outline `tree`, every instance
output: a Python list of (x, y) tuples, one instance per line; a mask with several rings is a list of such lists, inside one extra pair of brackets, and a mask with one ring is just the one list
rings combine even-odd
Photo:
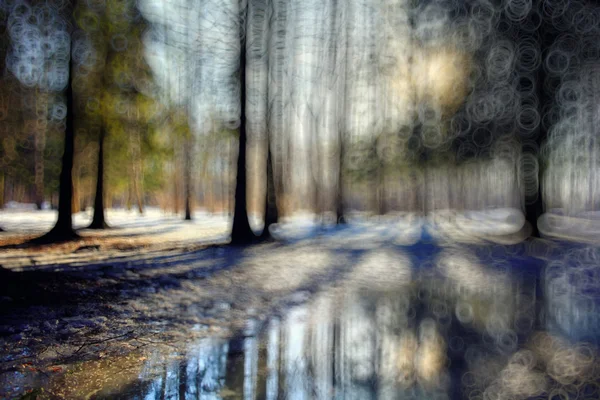
[(41, 210), (44, 199), (44, 152), (46, 144), (47, 117), (48, 101), (48, 94), (44, 88), (35, 91), (35, 117), (39, 118), (32, 124), (34, 127), (34, 161), (35, 203), (38, 210)]
[(33, 239), (32, 243), (37, 244), (66, 241), (75, 239), (79, 237), (73, 229), (72, 222), (72, 213), (73, 179), (72, 177), (75, 134), (73, 123), (73, 92), (71, 83), (73, 71), (73, 61), (69, 60), (69, 81), (66, 89), (67, 111), (64, 146), (64, 150), (62, 158), (62, 167), (60, 176), (59, 191), (58, 218), (56, 224), (49, 232), (38, 238)]
[(105, 220), (104, 208), (104, 145), (106, 133), (104, 127), (102, 127), (99, 134), (98, 151), (98, 161), (97, 172), (96, 189), (94, 203), (94, 212), (92, 221), (88, 228), (89, 229), (105, 229), (109, 227)]
[[(75, 137), (74, 122), (74, 107), (73, 84), (74, 62), (72, 58), (72, 46), (69, 42), (69, 48), (68, 75), (66, 83), (66, 120), (65, 135), (61, 171), (59, 179), (59, 194), (58, 217), (54, 227), (50, 231), (38, 238), (32, 240), (32, 244), (40, 244), (73, 240), (79, 237), (74, 230), (72, 222), (73, 172), (73, 164)], [(71, 14), (72, 14), (76, 6), (76, 0), (73, 0)]]
[[(248, 244), (256, 239), (249, 223), (246, 203), (246, 116), (245, 118), (246, 86), (245, 72), (246, 64), (246, 43), (244, 31), (246, 27), (242, 26), (240, 29), (241, 39), (241, 51), (239, 52), (240, 62), (240, 68), (239, 70), (241, 93), (240, 99), (241, 103), (241, 109), (239, 133), (239, 147), (237, 163), (235, 192), (234, 196), (235, 202), (231, 238), (231, 244)], [(247, 9), (241, 10), (242, 15), (246, 13)], [(246, 21), (245, 16), (240, 21)]]
[(277, 223), (278, 217), (276, 202), (276, 197), (272, 164), (272, 158), (269, 151), (267, 158), (267, 192), (264, 216), (264, 227), (260, 237), (261, 240), (265, 240), (271, 238), (269, 227), (273, 224)]
[(241, 61), (240, 60), (241, 100), (241, 118), (239, 132), (239, 147), (237, 163), (235, 193), (234, 198), (235, 200), (233, 221), (231, 237), (231, 243), (236, 245), (247, 244), (255, 240), (256, 238), (249, 224), (248, 215), (246, 205), (246, 150), (245, 113), (245, 80), (244, 76), (245, 60), (245, 52), (242, 51), (240, 55)]
[(185, 199), (185, 220), (192, 220), (191, 209), (192, 181), (191, 171), (192, 159), (192, 141), (191, 136), (186, 141), (186, 145), (184, 149), (184, 164), (185, 162), (184, 171)]

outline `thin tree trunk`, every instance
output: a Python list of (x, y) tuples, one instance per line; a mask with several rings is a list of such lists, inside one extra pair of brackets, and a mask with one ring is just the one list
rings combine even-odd
[(138, 184), (136, 188), (136, 196), (139, 214), (143, 214), (144, 209), (143, 208), (143, 199), (144, 199), (143, 195), (144, 191), (143, 180), (143, 164), (141, 150), (141, 136), (138, 130), (136, 137), (137, 141), (136, 140), (137, 150), (137, 168), (138, 177), (137, 182)]
[(88, 228), (91, 229), (104, 229), (108, 228), (105, 218), (104, 209), (105, 209), (104, 200), (104, 153), (105, 131), (103, 126), (100, 131), (98, 146), (99, 144), (98, 159), (97, 174), (96, 189), (94, 203), (94, 212), (92, 221)]
[[(35, 125), (34, 140), (34, 168), (35, 172), (34, 176), (35, 188), (35, 203), (38, 210), (42, 210), (42, 205), (44, 198), (44, 153), (46, 142), (45, 124), (39, 126), (36, 121)], [(37, 96), (39, 97), (35, 100), (44, 102), (44, 96)], [(44, 121), (47, 115), (43, 115)], [(47, 104), (45, 104), (46, 108)]]
[(192, 183), (191, 171), (192, 155), (192, 138), (188, 138), (186, 145), (184, 149), (185, 158), (184, 162), (185, 162), (184, 172), (185, 176), (184, 178), (185, 190), (185, 220), (192, 220), (191, 209)]
[(143, 180), (141, 153), (141, 140), (139, 130), (138, 132), (136, 128), (134, 131), (134, 138), (130, 142), (130, 153), (132, 157), (132, 170), (133, 174), (132, 179), (133, 187), (133, 191), (136, 198), (137, 207), (140, 214), (143, 214), (143, 185), (142, 178)]
[[(343, 43), (343, 56), (339, 55), (336, 59), (336, 63), (340, 64), (340, 72), (337, 78), (341, 80), (340, 85), (343, 85), (343, 89), (340, 89), (342, 96), (340, 103), (340, 108), (338, 116), (338, 121), (342, 121), (338, 127), (339, 159), (337, 190), (337, 221), (339, 225), (345, 223), (344, 210), (344, 169), (345, 143), (346, 117), (349, 109), (347, 101), (348, 89), (347, 75), (349, 55), (348, 36), (348, 26), (340, 25), (339, 33), (343, 35), (340, 42)], [(347, 5), (343, 2), (336, 2), (336, 8), (339, 7), (339, 12), (343, 14), (338, 17), (338, 21), (345, 21), (347, 17)]]
[(133, 191), (131, 182), (128, 182), (127, 189), (126, 209), (128, 211), (130, 211), (132, 209), (132, 205)]
[(174, 214), (178, 214), (179, 212), (180, 199), (179, 194), (179, 186), (178, 179), (179, 177), (177, 172), (178, 170), (177, 165), (177, 161), (176, 159), (173, 165), (173, 210)]

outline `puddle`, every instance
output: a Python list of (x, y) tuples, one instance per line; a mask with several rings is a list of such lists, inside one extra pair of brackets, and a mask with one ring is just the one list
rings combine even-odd
[[(302, 292), (282, 311), (259, 320), (249, 319), (245, 329), (233, 339), (209, 337), (192, 342), (182, 351), (158, 347), (121, 356), (69, 366), (65, 374), (39, 381), (33, 398), (116, 399), (460, 399), (480, 400), (503, 399), (600, 399), (600, 370), (597, 348), (578, 337), (566, 335), (549, 322), (556, 313), (556, 300), (546, 301), (542, 297), (545, 282), (554, 282), (564, 270), (549, 269), (550, 279), (541, 279), (525, 269), (515, 270), (508, 261), (502, 262), (492, 250), (493, 265), (484, 264), (485, 255), (451, 250), (438, 254), (420, 272), (402, 276), (396, 285), (349, 285), (353, 275), (361, 283), (362, 273), (369, 277), (372, 272), (356, 267), (344, 283), (309, 296)], [(571, 299), (553, 286), (546, 294), (565, 302)], [(575, 317), (581, 313), (576, 308), (581, 302), (578, 297), (569, 310)], [(370, 265), (386, 258), (369, 258)]]

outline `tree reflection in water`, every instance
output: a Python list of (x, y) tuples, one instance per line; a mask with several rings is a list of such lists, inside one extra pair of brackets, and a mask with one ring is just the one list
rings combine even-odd
[[(556, 259), (538, 275), (531, 275), (527, 262), (516, 252), (499, 254), (500, 248), (443, 247), (410, 273), (411, 258), (401, 250), (366, 250), (341, 282), (311, 296), (296, 296), (294, 302), (262, 318), (257, 312), (237, 338), (204, 338), (180, 353), (158, 352), (148, 358), (124, 357), (87, 365), (66, 375), (59, 392), (69, 398), (89, 397), (91, 392), (94, 398), (182, 399), (457, 399), (481, 400), (495, 398), (526, 399), (566, 394), (573, 398), (598, 398), (600, 370), (596, 347), (585, 341), (595, 320), (581, 317), (582, 291), (575, 293), (578, 285), (589, 285), (589, 280), (564, 280), (565, 275), (592, 271), (598, 253), (579, 249), (580, 265), (569, 269), (561, 268)], [(564, 309), (573, 310), (568, 321), (560, 312)], [(369, 279), (376, 272), (380, 280)], [(576, 390), (581, 396), (570, 396)]]

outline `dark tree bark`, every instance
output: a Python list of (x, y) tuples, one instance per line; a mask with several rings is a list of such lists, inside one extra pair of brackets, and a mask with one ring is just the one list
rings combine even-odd
[(96, 190), (94, 202), (94, 212), (92, 221), (88, 228), (89, 229), (107, 229), (109, 227), (105, 220), (105, 216), (104, 212), (105, 208), (104, 201), (104, 145), (106, 133), (104, 127), (102, 127), (99, 134), (99, 139), (98, 146), (99, 144), (98, 158), (97, 175)]
[[(181, 399), (185, 399), (186, 397), (188, 386), (188, 379), (192, 378), (193, 379), (195, 377), (188, 377), (187, 370), (187, 363), (184, 359), (179, 362), (179, 398)], [(189, 394), (187, 397), (189, 398)]]
[(188, 139), (184, 150), (185, 158), (184, 162), (185, 162), (184, 170), (185, 175), (184, 179), (185, 191), (185, 220), (192, 220), (191, 209), (192, 184), (191, 169), (191, 163), (192, 154), (191, 150), (192, 146), (190, 137)]
[(67, 113), (64, 146), (64, 152), (62, 158), (62, 167), (59, 180), (59, 194), (58, 217), (56, 224), (49, 232), (42, 236), (32, 240), (32, 244), (41, 244), (68, 241), (79, 237), (72, 228), (72, 222), (73, 176), (72, 178), (74, 152), (75, 134), (73, 120), (73, 111), (74, 107), (72, 86), (73, 72), (74, 71), (72, 58), (69, 62), (69, 81), (66, 90)]
[[(540, 234), (537, 223), (539, 217), (543, 214), (544, 210), (543, 194), (541, 184), (543, 180), (544, 168), (538, 168), (538, 196), (534, 201), (525, 203), (525, 210), (526, 221), (530, 223), (532, 227), (531, 237), (540, 237)], [(535, 72), (537, 80), (537, 91), (540, 107), (540, 111), (543, 111), (545, 106), (551, 106), (554, 93), (549, 92), (545, 83), (547, 77), (545, 68), (541, 67)], [(548, 48), (551, 44), (555, 42), (557, 35), (556, 31), (544, 21), (538, 30), (541, 40), (540, 44), (542, 49)], [(547, 140), (548, 134), (547, 128), (544, 123), (541, 123), (539, 132), (535, 139), (536, 144), (541, 147), (543, 143)]]
[(245, 119), (246, 86), (245, 71), (246, 61), (245, 40), (242, 40), (242, 44), (240, 54), (240, 72), (241, 98), (241, 111), (239, 133), (239, 148), (237, 164), (236, 185), (234, 199), (235, 203), (231, 237), (231, 244), (247, 244), (257, 240), (249, 224), (246, 203), (246, 142)]
[[(256, 238), (249, 224), (246, 206), (246, 143), (243, 111), (244, 107), (242, 104), (242, 119), (239, 136), (239, 151), (237, 163), (237, 175), (234, 199), (235, 199), (233, 222), (232, 228), (231, 239), (231, 244), (247, 244), (255, 240)], [(242, 101), (244, 101), (244, 95), (242, 94)], [(242, 88), (242, 93), (246, 91)]]
[(270, 225), (277, 223), (278, 217), (276, 202), (276, 198), (274, 181), (272, 163), (272, 158), (269, 151), (267, 162), (267, 192), (265, 209), (264, 226), (263, 230), (260, 236), (260, 240), (266, 240), (271, 238), (269, 229)]
[(3, 171), (0, 171), (0, 209), (4, 208), (5, 196), (5, 176)]

